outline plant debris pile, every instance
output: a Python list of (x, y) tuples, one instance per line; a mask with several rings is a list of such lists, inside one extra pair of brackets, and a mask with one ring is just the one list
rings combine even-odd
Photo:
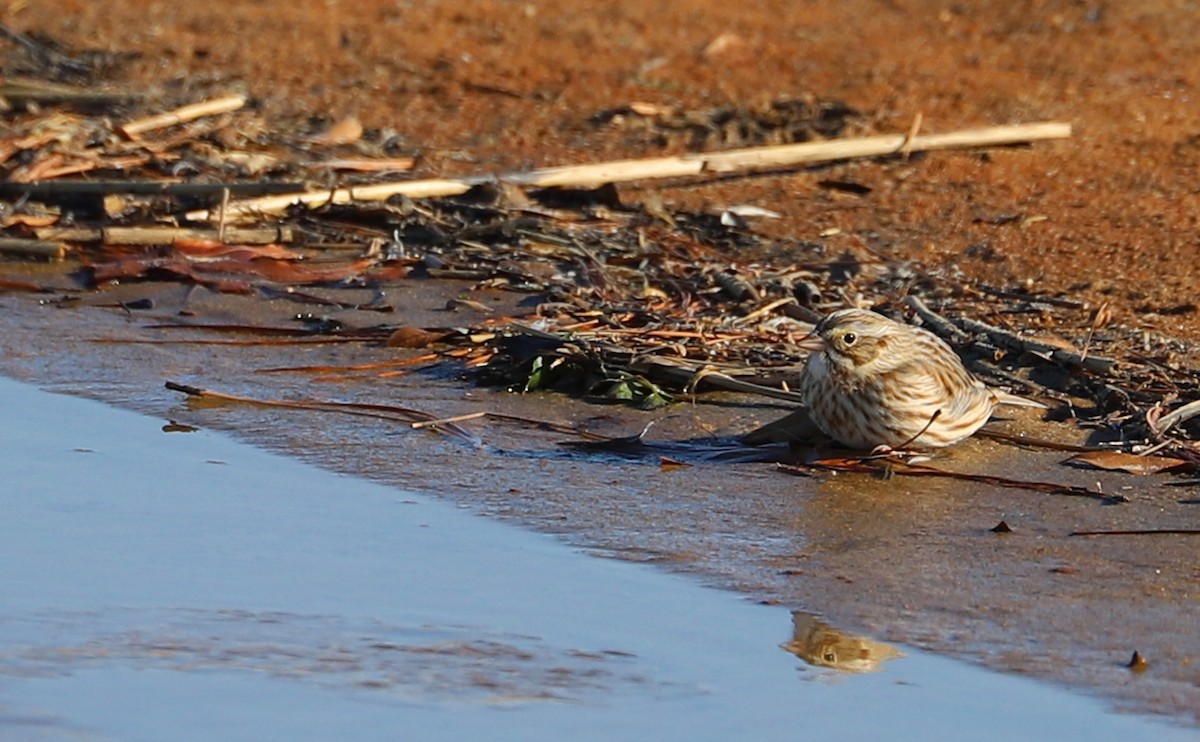
[[(329, 299), (339, 291), (389, 287), (400, 293), (405, 281), (453, 278), (530, 295), (528, 315), (486, 318), (464, 331), (433, 327), (397, 335), (395, 325), (355, 336), (363, 341), (434, 350), (514, 389), (553, 388), (652, 408), (689, 392), (724, 389), (798, 400), (789, 390), (806, 356), (796, 343), (824, 313), (853, 303), (921, 323), (961, 351), (978, 374), (1023, 394), (1061, 402), (1057, 414), (1095, 432), (1094, 439), (1125, 451), (1163, 450), (1200, 464), (1200, 371), (1181, 362), (1186, 347), (1111, 324), (1105, 309), (1062, 297), (987, 285), (890, 258), (887, 243), (874, 234), (844, 236), (838, 243), (767, 239), (754, 231), (754, 219), (771, 216), (749, 206), (712, 214), (677, 212), (653, 200), (627, 204), (613, 185), (590, 189), (523, 189), (501, 182), (482, 182), (459, 196), (293, 206), (281, 215), (240, 214), (237, 222), (224, 218), (226, 204), (239, 198), (385, 180), (416, 165), (384, 132), (365, 132), (350, 119), (303, 137), (287, 139), (237, 96), (227, 95), (163, 113), (144, 96), (59, 81), (87, 79), (87, 66), (33, 40), (23, 40), (44, 53), (19, 69), (28, 74), (41, 69), (47, 79), (8, 80), (0, 91), (9, 105), (0, 132), (1, 250), (10, 256), (67, 259), (78, 268), (79, 292), (102, 291), (113, 282), (179, 280), (219, 291), (276, 297), (285, 288), (292, 300), (378, 311), (394, 310), (390, 303)], [(688, 146), (736, 145), (842, 134), (855, 114), (842, 104), (814, 101), (776, 101), (762, 110), (689, 113), (635, 110), (597, 114), (597, 121), (638, 118), (656, 138), (683, 137)], [(3, 278), (0, 290), (44, 290), (41, 286)], [(188, 216), (197, 206), (209, 210), (207, 220)], [(321, 297), (297, 289), (323, 288)]]
[(681, 110), (656, 104), (640, 102), (595, 114), (589, 121), (596, 126), (615, 126), (627, 132), (631, 143), (665, 148), (680, 147), (690, 151), (793, 143), (833, 138), (865, 130), (865, 125), (859, 113), (841, 101), (809, 98), (771, 100), (749, 108), (724, 107), (700, 111)]

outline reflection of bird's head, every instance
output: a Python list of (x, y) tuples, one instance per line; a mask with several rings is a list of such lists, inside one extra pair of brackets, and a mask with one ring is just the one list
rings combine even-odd
[(883, 662), (901, 656), (901, 652), (892, 645), (872, 640), (866, 637), (847, 634), (838, 630), (808, 614), (796, 611), (793, 615), (793, 639), (782, 647), (810, 664), (852, 672), (871, 672), (879, 669)]
[(883, 316), (870, 311), (852, 308), (837, 311), (827, 316), (816, 325), (813, 332), (821, 340), (826, 358), (832, 364), (853, 369), (861, 369), (876, 360), (903, 326)]

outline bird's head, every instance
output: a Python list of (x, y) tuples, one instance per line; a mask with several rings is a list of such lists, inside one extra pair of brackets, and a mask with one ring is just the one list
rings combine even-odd
[(801, 346), (815, 352), (822, 352), (829, 364), (859, 373), (873, 365), (884, 352), (890, 341), (903, 326), (879, 314), (866, 310), (850, 308), (837, 311), (827, 316), (816, 325), (810, 337), (801, 342)]

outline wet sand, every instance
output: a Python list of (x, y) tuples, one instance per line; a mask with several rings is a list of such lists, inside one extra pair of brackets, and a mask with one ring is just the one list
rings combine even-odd
[[(943, 468), (1089, 486), (1128, 497), (1130, 502), (1109, 506), (1094, 499), (1021, 491), (955, 481), (845, 474), (808, 478), (783, 474), (769, 464), (702, 464), (680, 468), (661, 467), (656, 456), (636, 460), (563, 448), (572, 435), (493, 421), (463, 423), (482, 441), (479, 447), (404, 424), (334, 414), (236, 405), (193, 404), (162, 386), (168, 380), (264, 399), (326, 399), (403, 404), (443, 418), (483, 410), (505, 412), (611, 435), (632, 435), (654, 420), (653, 438), (666, 441), (732, 436), (783, 415), (786, 409), (751, 399), (712, 394), (653, 413), (592, 405), (554, 394), (519, 395), (475, 386), (445, 366), (394, 377), (338, 383), (314, 381), (309, 374), (261, 374), (255, 370), (284, 366), (377, 361), (415, 352), (360, 345), (315, 347), (202, 345), (212, 337), (149, 327), (175, 315), (185, 294), (180, 286), (136, 285), (118, 290), (153, 297), (157, 309), (131, 315), (118, 309), (41, 307), (33, 297), (6, 297), (2, 372), (52, 388), (108, 400), (186, 425), (225, 430), (242, 439), (329, 468), (456, 501), (473, 511), (540, 529), (594, 553), (695, 574), (705, 583), (739, 590), (756, 599), (814, 613), (843, 630), (964, 658), (1107, 695), (1116, 706), (1194, 721), (1200, 698), (1194, 661), (1200, 646), (1194, 627), (1195, 545), (1189, 536), (1070, 537), (1075, 530), (1200, 528), (1200, 509), (1190, 487), (1177, 487), (1170, 478), (1104, 473), (1063, 466), (1066, 454), (1027, 451), (990, 441), (972, 440), (936, 459)], [(295, 305), (203, 293), (191, 293), (186, 306), (204, 316), (284, 325)], [(416, 281), (403, 298), (414, 314), (442, 312), (450, 285)], [(1056, 427), (1027, 417), (993, 425), (1032, 432)], [(1150, 671), (1136, 675), (1124, 666), (1135, 650), (1151, 660)], [(1003, 519), (1013, 530), (1005, 535), (990, 531)]]

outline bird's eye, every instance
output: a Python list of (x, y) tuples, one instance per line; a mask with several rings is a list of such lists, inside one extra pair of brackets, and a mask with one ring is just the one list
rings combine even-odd
[(857, 341), (857, 337), (855, 333), (845, 333), (842, 338), (845, 345), (847, 346), (851, 346)]

